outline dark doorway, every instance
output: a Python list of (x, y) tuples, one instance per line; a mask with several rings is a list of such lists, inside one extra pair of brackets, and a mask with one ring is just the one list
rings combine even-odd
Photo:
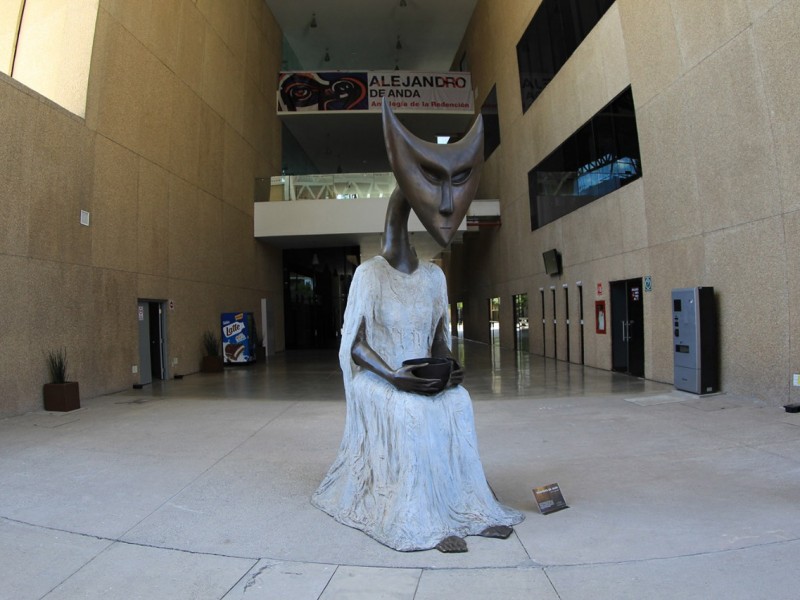
[(358, 246), (300, 249), (288, 249), (283, 251), (285, 329), (286, 349), (338, 348), (347, 296), (354, 272), (360, 261), (360, 250)]
[(490, 341), (491, 345), (499, 347), (500, 341), (500, 329), (499, 331), (500, 323), (499, 324), (500, 316), (500, 297), (493, 297), (495, 298), (490, 298), (488, 303), (489, 311)]
[(542, 356), (546, 356), (546, 326), (545, 303), (545, 298), (544, 289), (540, 288), (541, 317), (542, 329), (541, 337), (542, 339)]
[(163, 380), (167, 378), (165, 361), (166, 353), (166, 347), (165, 334), (166, 328), (164, 308), (164, 303), (159, 301), (138, 300), (139, 359), (139, 385), (150, 384), (154, 379)]
[(528, 306), (528, 294), (519, 294), (512, 297), (514, 309), (515, 339), (515, 349), (518, 351), (529, 352), (529, 329)]
[(641, 277), (622, 281), (610, 282), (611, 304), (612, 364), (613, 370), (627, 373), (640, 377), (644, 377), (644, 331), (643, 290)]
[(463, 323), (464, 311), (464, 303), (460, 301), (456, 303), (456, 331), (457, 337), (463, 339), (464, 335), (464, 327)]
[(585, 364), (584, 339), (584, 319), (583, 296), (583, 289), (582, 284), (578, 283), (577, 288), (579, 296), (579, 316), (580, 334), (579, 338), (580, 346), (580, 363), (581, 365)]
[(569, 363), (571, 359), (570, 352), (570, 322), (569, 299), (569, 292), (567, 284), (563, 284), (562, 288), (564, 292), (564, 304), (565, 308), (564, 313), (565, 314), (564, 318), (566, 333), (566, 359)]
[(557, 310), (556, 291), (555, 286), (551, 286), (551, 295), (553, 314), (552, 322), (553, 330), (553, 358), (558, 359), (558, 346), (557, 339), (558, 335), (557, 318)]

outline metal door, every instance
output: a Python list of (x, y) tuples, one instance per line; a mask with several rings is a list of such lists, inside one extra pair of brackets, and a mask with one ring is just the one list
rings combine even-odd
[(644, 376), (644, 332), (643, 289), (641, 277), (622, 281), (610, 282), (611, 302), (612, 365), (613, 370), (624, 372), (640, 377)]
[(152, 377), (161, 380), (165, 379), (164, 350), (164, 334), (163, 311), (162, 303), (156, 302), (149, 302), (149, 325), (150, 361), (149, 368)]
[(139, 373), (139, 385), (145, 385), (150, 384), (152, 380), (150, 344), (150, 319), (149, 302), (138, 301), (138, 322), (139, 344), (139, 363), (138, 367)]

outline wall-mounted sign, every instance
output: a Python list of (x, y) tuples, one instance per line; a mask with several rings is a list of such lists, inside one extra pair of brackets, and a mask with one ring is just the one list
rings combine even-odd
[(644, 291), (647, 292), (652, 292), (652, 277), (648, 275), (644, 277)]
[(597, 294), (598, 296), (602, 296), (603, 292), (603, 284), (601, 283), (597, 283)]
[(596, 332), (598, 334), (606, 334), (606, 305), (604, 299), (599, 301), (595, 301)]
[(398, 112), (455, 112), (474, 113), (474, 103), (470, 72), (448, 72), (424, 73), (397, 71), (362, 71), (358, 72), (318, 71), (314, 72), (282, 72), (279, 77), (277, 111), (283, 113), (334, 111), (367, 111), (380, 112), (383, 100), (388, 99), (393, 109)]

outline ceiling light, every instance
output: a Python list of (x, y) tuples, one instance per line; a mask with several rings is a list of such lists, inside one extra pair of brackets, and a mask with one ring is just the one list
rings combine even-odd
[(398, 34), (397, 38), (396, 47), (397, 50), (401, 50), (403, 46), (400, 40), (400, 36)]
[(317, 23), (315, 13), (312, 13), (312, 18), (310, 23), (310, 27), (313, 28), (317, 28)]

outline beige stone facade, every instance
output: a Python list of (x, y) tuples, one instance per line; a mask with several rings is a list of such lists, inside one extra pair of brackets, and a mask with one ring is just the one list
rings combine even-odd
[[(479, 0), (463, 45), (477, 91), (477, 106), (496, 84), (502, 142), (487, 162), (480, 197), (501, 199), (502, 228), (472, 237), (454, 251), (451, 262), (463, 269), (451, 294), (451, 301), (464, 301), (466, 337), (488, 340), (487, 300), (501, 297), (500, 336), (503, 346), (513, 345), (512, 294), (529, 294), (531, 348), (567, 360), (564, 285), (569, 289), (571, 363), (579, 360), (577, 281), (583, 283), (585, 365), (611, 369), (611, 336), (594, 333), (594, 300), (608, 300), (609, 282), (651, 276), (653, 291), (644, 293), (645, 347), (645, 378), (666, 382), (673, 381), (671, 289), (713, 285), (718, 301), (721, 391), (746, 395), (773, 406), (800, 399), (800, 388), (792, 386), (792, 374), (800, 372), (800, 281), (797, 276), (800, 193), (800, 102), (800, 3), (796, 0), (618, 0), (528, 111), (523, 114), (515, 48), (540, 2), (507, 1), (501, 11), (493, 0)], [(629, 84), (635, 100), (643, 178), (534, 232), (530, 228), (527, 173)], [(553, 247), (563, 251), (564, 275), (545, 276), (541, 253)], [(557, 328), (553, 331), (551, 285), (556, 287)], [(544, 290), (546, 328), (542, 329), (540, 290)]]
[[(477, 106), (496, 85), (502, 141), (485, 166), (480, 197), (501, 199), (502, 227), (469, 235), (447, 256), (452, 302), (464, 302), (466, 337), (488, 341), (487, 299), (500, 297), (500, 342), (513, 346), (512, 295), (528, 294), (531, 351), (578, 363), (581, 344), (586, 366), (611, 369), (611, 336), (594, 333), (594, 301), (607, 300), (611, 282), (649, 275), (653, 289), (644, 294), (645, 378), (672, 382), (671, 289), (713, 285), (718, 297), (721, 389), (775, 406), (800, 399), (791, 375), (800, 372), (800, 102), (800, 0), (618, 0), (537, 100), (523, 114), (515, 48), (540, 2), (479, 0), (462, 46), (477, 90)], [(202, 332), (217, 325), (222, 310), (249, 310), (260, 320), (260, 300), (266, 297), (273, 307), (275, 350), (284, 347), (281, 251), (253, 239), (253, 187), (255, 179), (281, 172), (280, 124), (275, 111), (276, 77), (280, 67), (281, 32), (262, 0), (177, 0), (146, 2), (100, 0), (92, 52), (85, 117), (77, 116), (0, 73), (0, 305), (3, 317), (0, 350), (0, 417), (42, 408), (41, 387), (46, 380), (45, 352), (65, 346), (72, 376), (85, 398), (127, 388), (138, 381), (137, 300), (167, 302), (168, 373), (195, 373), (200, 365)], [(628, 85), (633, 89), (644, 177), (536, 231), (531, 231), (527, 173)], [(565, 269), (559, 277), (545, 276), (541, 252), (553, 248), (561, 250)], [(578, 284), (582, 284), (585, 327), (580, 339)], [(551, 288), (555, 289), (557, 324), (553, 328)], [(81, 210), (91, 213), (88, 228), (78, 222)], [(568, 356), (566, 314), (571, 320)], [(548, 323), (539, 327), (543, 307)]]
[[(0, 173), (0, 304), (3, 316), (0, 350), (0, 417), (42, 408), (41, 385), (47, 381), (45, 352), (66, 347), (70, 379), (79, 381), (83, 398), (128, 388), (140, 379), (132, 370), (138, 362), (137, 300), (165, 301), (168, 374), (197, 372), (201, 361), (201, 333), (219, 325), (219, 312), (230, 310), (252, 311), (260, 322), (260, 298), (267, 298), (280, 313), (282, 303), (281, 252), (253, 239), (253, 181), (280, 171), (280, 129), (275, 110), (276, 79), (281, 59), (281, 31), (261, 0), (176, 0), (152, 2), (99, 1), (84, 120), (6, 76), (0, 74)], [(90, 212), (90, 226), (80, 225), (80, 210)], [(283, 342), (281, 319), (276, 320), (276, 340)]]

